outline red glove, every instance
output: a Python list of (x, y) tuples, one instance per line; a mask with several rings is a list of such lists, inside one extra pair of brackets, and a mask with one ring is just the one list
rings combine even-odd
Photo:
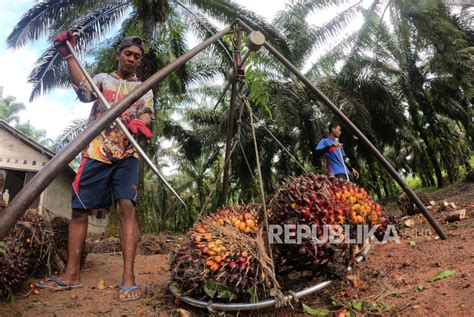
[(71, 52), (65, 43), (67, 41), (69, 41), (72, 47), (73, 46), (74, 47), (76, 43), (76, 39), (72, 31), (70, 29), (69, 31), (62, 33), (58, 35), (54, 38), (54, 45), (61, 56), (66, 59), (70, 57), (71, 57)]
[(136, 135), (136, 134), (140, 133), (146, 137), (147, 138), (152, 138), (152, 133), (142, 120), (138, 119), (133, 119), (127, 126), (127, 127), (129, 130), (131, 132)]

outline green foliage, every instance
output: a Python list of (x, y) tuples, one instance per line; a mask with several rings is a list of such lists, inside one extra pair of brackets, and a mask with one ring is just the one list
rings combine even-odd
[(303, 304), (303, 308), (304, 312), (312, 316), (329, 316), (330, 312), (327, 308), (313, 308), (307, 305)]
[(224, 299), (230, 301), (235, 298), (237, 298), (237, 295), (232, 292), (227, 286), (221, 284), (213, 283), (209, 282), (204, 285), (204, 290), (209, 297), (214, 298), (217, 294), (217, 298)]
[(426, 281), (429, 283), (431, 283), (448, 277), (451, 276), (455, 275), (456, 271), (450, 270), (446, 270), (438, 272), (436, 275), (435, 275)]
[(268, 80), (266, 73), (262, 70), (254, 66), (251, 60), (245, 70), (245, 78), (248, 80), (250, 88), (250, 94), (252, 98), (254, 103), (258, 106), (263, 106), (269, 117), (271, 118), (272, 114), (270, 109), (268, 106), (269, 96), (266, 87)]
[(8, 97), (2, 98), (0, 100), (0, 120), (3, 120), (8, 123), (19, 123), (19, 113), (27, 108), (25, 106), (22, 102), (17, 102), (15, 97), (9, 96)]

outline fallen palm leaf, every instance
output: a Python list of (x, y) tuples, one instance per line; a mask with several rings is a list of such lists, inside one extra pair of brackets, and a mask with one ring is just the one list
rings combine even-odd
[(315, 316), (327, 316), (331, 313), (330, 312), (327, 308), (313, 308), (304, 304), (302, 304), (303, 306), (304, 312), (310, 315)]
[(430, 283), (432, 282), (446, 278), (455, 274), (456, 272), (453, 270), (445, 270), (438, 273), (432, 277), (428, 280), (426, 281)]

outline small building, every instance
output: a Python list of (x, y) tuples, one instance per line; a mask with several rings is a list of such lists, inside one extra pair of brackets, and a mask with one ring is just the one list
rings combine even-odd
[[(2, 120), (0, 120), (0, 193), (3, 193), (5, 189), (9, 189), (10, 202), (37, 172), (56, 154), (39, 144), (23, 133), (19, 131)], [(71, 199), (72, 183), (75, 177), (76, 173), (71, 167), (67, 166), (41, 194), (33, 203), (30, 207), (38, 210), (39, 213), (50, 219), (56, 216), (71, 218)], [(96, 235), (103, 233), (107, 222), (107, 217), (99, 220), (95, 215), (89, 218), (89, 226), (88, 230), (89, 234)]]

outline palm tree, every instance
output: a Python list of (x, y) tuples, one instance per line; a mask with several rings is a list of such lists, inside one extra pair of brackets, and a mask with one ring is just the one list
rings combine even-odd
[(15, 97), (11, 96), (7, 96), (9, 97), (1, 98), (0, 101), (0, 119), (6, 121), (4, 122), (11, 123), (15, 122), (18, 124), (20, 119), (19, 117), (19, 113), (27, 108), (25, 106), (22, 102), (17, 102)]
[(54, 149), (54, 141), (46, 136), (47, 131), (43, 129), (38, 129), (31, 125), (29, 121), (26, 123), (20, 123), (15, 126), (16, 129), (22, 132), (38, 143), (53, 151)]
[[(120, 25), (120, 32), (116, 37), (103, 43), (107, 48), (115, 45), (125, 35), (133, 34), (142, 36), (146, 40), (147, 50), (142, 64), (141, 79), (146, 79), (156, 70), (187, 50), (185, 36), (187, 31), (193, 32), (201, 39), (209, 36), (217, 31), (216, 26), (209, 20), (208, 15), (225, 24), (233, 23), (236, 18), (240, 18), (250, 25), (263, 31), (274, 45), (285, 51), (285, 43), (275, 28), (261, 17), (229, 0), (213, 0), (209, 1), (195, 0), (178, 1), (174, 0), (141, 0), (137, 1), (121, 0), (86, 0), (82, 1), (62, 0), (48, 0), (37, 3), (25, 13), (7, 39), (9, 47), (17, 49), (46, 35), (53, 35), (68, 29), (73, 31), (78, 41), (76, 48), (82, 55), (102, 41), (112, 27)], [(29, 77), (29, 82), (34, 84), (30, 99), (34, 99), (41, 94), (56, 87), (68, 85), (65, 63), (51, 44), (40, 57)], [(213, 52), (229, 63), (230, 52), (222, 40), (219, 45), (214, 46)], [(179, 72), (179, 80), (184, 83), (192, 74), (185, 66)], [(113, 49), (105, 57), (108, 61), (114, 53)]]
[[(472, 60), (472, 53), (467, 53), (469, 40), (467, 35), (442, 1), (425, 2), (421, 3), (409, 1), (389, 1), (382, 6), (383, 10), (379, 12), (376, 1), (365, 13), (365, 22), (360, 30), (335, 46), (332, 52), (322, 56), (309, 72), (315, 78), (323, 74), (332, 76), (334, 80), (329, 80), (329, 91), (339, 90), (342, 78), (344, 96), (353, 96), (352, 100), (346, 100), (347, 104), (355, 106), (360, 100), (364, 106), (372, 104), (384, 106), (363, 111), (360, 107), (355, 113), (375, 115), (372, 121), (353, 119), (359, 127), (364, 128), (364, 121), (381, 125), (376, 133), (364, 132), (382, 141), (375, 143), (394, 146), (398, 143), (408, 141), (407, 128), (413, 129), (423, 142), (422, 164), (413, 165), (429, 183), (430, 177), (426, 173), (426, 167), (434, 170), (439, 187), (443, 185), (442, 168), (447, 172), (450, 183), (457, 178), (459, 165), (466, 164), (466, 147), (462, 148), (459, 141), (460, 135), (472, 135), (472, 124), (469, 119), (470, 99), (472, 99), (472, 82), (467, 60)], [(385, 82), (386, 92), (380, 96), (391, 96), (390, 107), (374, 94), (373, 87), (367, 90), (366, 98), (354, 95), (363, 86), (355, 78), (369, 74), (370, 79), (368, 85), (373, 86), (379, 82)], [(385, 24), (384, 17), (386, 11), (390, 12), (390, 21), (393, 31)], [(460, 123), (464, 128), (465, 133), (457, 134), (458, 129), (450, 120)], [(336, 62), (344, 61), (344, 66), (339, 70), (334, 70)], [(394, 122), (390, 118), (390, 113), (395, 113), (400, 120)], [(383, 139), (383, 135), (392, 137), (392, 142)], [(377, 112), (383, 109), (388, 110), (383, 116)], [(409, 121), (403, 120), (403, 113), (408, 114)], [(440, 155), (447, 150), (454, 155)]]

